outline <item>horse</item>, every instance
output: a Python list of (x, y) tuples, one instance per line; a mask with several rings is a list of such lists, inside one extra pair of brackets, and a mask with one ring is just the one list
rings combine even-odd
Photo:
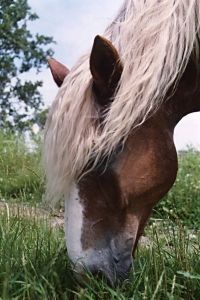
[(67, 251), (75, 272), (83, 276), (86, 269), (95, 274), (102, 274), (113, 284), (128, 277), (129, 272), (133, 265), (133, 256), (140, 237), (155, 205), (170, 189), (174, 184), (178, 169), (177, 154), (173, 139), (174, 127), (186, 115), (200, 110), (200, 75), (199, 71), (200, 53), (200, 0), (171, 1), (161, 0), (125, 0), (116, 17), (101, 36), (97, 35), (89, 52), (80, 58), (75, 66), (69, 71), (64, 65), (53, 59), (48, 60), (55, 81), (60, 88), (47, 118), (44, 141), (44, 161), (46, 177), (46, 197), (50, 204), (54, 206), (60, 199), (65, 199), (65, 231)]

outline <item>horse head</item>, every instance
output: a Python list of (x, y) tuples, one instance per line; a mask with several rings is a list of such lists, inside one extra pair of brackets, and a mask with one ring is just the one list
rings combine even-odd
[[(69, 196), (66, 200), (65, 227), (68, 255), (74, 265), (75, 270), (79, 273), (84, 273), (85, 268), (94, 273), (103, 273), (112, 284), (118, 279), (126, 279), (132, 265), (132, 256), (145, 225), (155, 204), (165, 195), (175, 181), (177, 169), (177, 159), (171, 132), (166, 125), (166, 121), (160, 112), (154, 117), (144, 123), (141, 127), (130, 134), (125, 144), (109, 157), (105, 159), (91, 171), (87, 172), (78, 182), (74, 182)], [(123, 68), (118, 52), (112, 44), (104, 38), (96, 36), (90, 58), (90, 68), (93, 80), (93, 88), (96, 104), (103, 110), (108, 108), (114, 97)], [(51, 68), (55, 81), (61, 84), (68, 72), (66, 68), (57, 62), (51, 61)]]
[(60, 89), (47, 121), (45, 140), (45, 159), (47, 178), (47, 191), (53, 200), (65, 196), (65, 231), (68, 254), (74, 266), (74, 270), (81, 275), (87, 269), (95, 274), (101, 273), (107, 277), (111, 284), (126, 278), (133, 263), (133, 255), (140, 237), (155, 205), (171, 188), (176, 178), (177, 170), (177, 155), (173, 140), (174, 128), (182, 117), (192, 112), (200, 110), (199, 41), (200, 7), (197, 0), (191, 0), (190, 11), (182, 1), (156, 1), (126, 1), (117, 18), (106, 30), (105, 35), (108, 39), (97, 36), (90, 53), (80, 59), (75, 67), (69, 72), (67, 68), (55, 61), (49, 61), (53, 76)]

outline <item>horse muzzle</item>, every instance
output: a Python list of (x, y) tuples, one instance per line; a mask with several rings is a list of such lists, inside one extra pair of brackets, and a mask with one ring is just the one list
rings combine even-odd
[(131, 269), (133, 265), (132, 251), (133, 247), (133, 238), (126, 240), (123, 244), (119, 243), (119, 239), (112, 239), (108, 247), (101, 248), (87, 251), (83, 257), (74, 262), (74, 270), (77, 278), (84, 282), (85, 278), (85, 273), (88, 272), (93, 275), (103, 277), (107, 279), (108, 282), (112, 287), (128, 278)]

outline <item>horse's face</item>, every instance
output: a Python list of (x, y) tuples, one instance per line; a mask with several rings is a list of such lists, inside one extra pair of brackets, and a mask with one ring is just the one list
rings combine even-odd
[(77, 185), (74, 185), (72, 192), (69, 198), (66, 202), (66, 236), (68, 253), (70, 258), (74, 263), (75, 269), (78, 273), (83, 273), (85, 268), (90, 270), (93, 273), (103, 273), (112, 284), (117, 280), (126, 278), (132, 265), (132, 255), (136, 247), (139, 238), (149, 217), (153, 207), (164, 195), (172, 185), (176, 176), (177, 167), (176, 154), (170, 135), (167, 133), (163, 135), (162, 129), (158, 130), (152, 125), (146, 124), (134, 134), (137, 135), (137, 145), (135, 145), (133, 136), (129, 137), (122, 152), (113, 160), (104, 172), (98, 169), (85, 176)]
[[(166, 128), (165, 120), (158, 114), (157, 118), (152, 118), (146, 122), (136, 131), (131, 133), (122, 150), (113, 157), (107, 165), (99, 167), (83, 176), (81, 180), (73, 185), (70, 196), (66, 201), (65, 231), (69, 257), (74, 264), (75, 270), (79, 273), (83, 273), (85, 268), (94, 273), (103, 273), (112, 284), (118, 279), (126, 278), (132, 265), (132, 254), (135, 249), (139, 238), (149, 217), (153, 207), (169, 189), (175, 180), (177, 168), (177, 160), (171, 134)], [(97, 37), (94, 44), (90, 61), (91, 72), (93, 77), (95, 98), (98, 104), (102, 109), (109, 104), (114, 93), (121, 75), (122, 67), (117, 51), (110, 43), (104, 39)], [(61, 68), (62, 73), (67, 71), (61, 66), (56, 68)]]

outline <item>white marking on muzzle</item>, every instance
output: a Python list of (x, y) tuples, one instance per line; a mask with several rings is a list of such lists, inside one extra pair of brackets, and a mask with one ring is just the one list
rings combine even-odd
[(83, 273), (87, 267), (96, 266), (104, 260), (104, 253), (100, 250), (98, 251), (94, 249), (90, 248), (86, 250), (83, 250), (81, 241), (82, 231), (83, 231), (84, 209), (83, 203), (81, 201), (78, 188), (75, 184), (71, 187), (71, 191), (68, 197), (66, 195), (65, 204), (65, 232), (66, 244), (68, 252), (68, 256), (74, 265), (74, 269), (79, 273)]
[(84, 256), (81, 243), (81, 238), (83, 222), (83, 205), (80, 198), (78, 189), (76, 185), (74, 184), (72, 188), (69, 196), (65, 201), (65, 231), (66, 243), (69, 257), (72, 262), (76, 264), (80, 259)]

